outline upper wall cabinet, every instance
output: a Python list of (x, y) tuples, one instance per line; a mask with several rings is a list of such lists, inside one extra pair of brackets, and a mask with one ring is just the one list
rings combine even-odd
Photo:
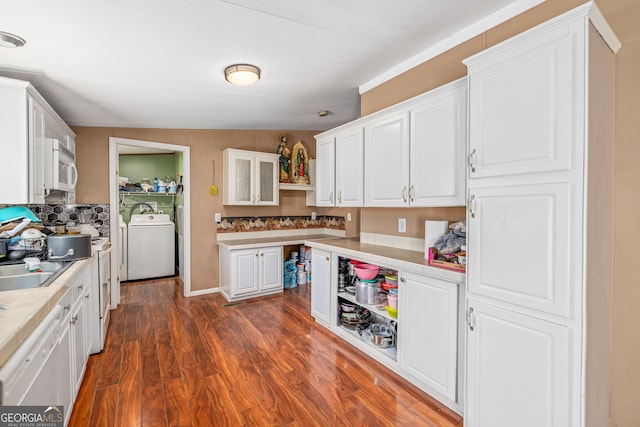
[(402, 104), (402, 110), (385, 114), (365, 124), (365, 206), (388, 207), (412, 206), (417, 207), (450, 206), (464, 206), (465, 180), (466, 115), (466, 79), (461, 79), (424, 94)]
[(45, 184), (44, 138), (56, 139), (71, 151), (75, 151), (74, 133), (38, 93), (29, 82), (0, 77), (0, 151), (5, 161), (0, 169), (0, 181), (11, 184), (4, 187), (0, 199), (0, 204), (43, 204), (49, 191)]
[(357, 207), (363, 206), (364, 189), (363, 176), (364, 149), (363, 138), (363, 127), (359, 125), (341, 127), (339, 131), (322, 134), (317, 138), (316, 153), (317, 151), (316, 170), (316, 206)]
[(223, 153), (224, 182), (223, 205), (278, 205), (279, 201), (279, 155), (275, 154), (233, 149), (225, 149)]
[(383, 116), (366, 123), (365, 174), (365, 185), (366, 191), (365, 206), (400, 206), (408, 204), (409, 184), (409, 113), (404, 111), (399, 113)]
[(469, 121), (469, 178), (474, 178), (503, 176), (571, 170), (575, 146), (565, 142), (576, 140), (576, 133), (581, 130), (575, 123), (579, 119), (578, 110), (573, 107), (577, 101), (574, 88), (578, 83), (574, 78), (575, 71), (573, 50), (575, 46), (572, 38), (565, 36), (567, 30), (559, 29), (545, 34), (537, 49), (504, 49), (470, 66), (470, 110), (474, 112)]

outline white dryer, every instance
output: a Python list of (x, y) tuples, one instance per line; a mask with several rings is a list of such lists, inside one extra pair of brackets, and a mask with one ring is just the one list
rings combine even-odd
[(175, 230), (174, 225), (167, 214), (147, 214), (132, 215), (128, 227), (128, 243), (127, 280), (136, 280), (175, 275)]

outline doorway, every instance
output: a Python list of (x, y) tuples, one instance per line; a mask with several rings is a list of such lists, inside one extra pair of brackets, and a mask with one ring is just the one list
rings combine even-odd
[[(180, 154), (182, 175), (182, 206), (181, 213), (183, 220), (181, 227), (184, 265), (180, 269), (183, 285), (183, 295), (188, 298), (191, 294), (191, 264), (190, 201), (190, 147), (156, 142), (110, 137), (109, 142), (109, 176), (110, 214), (110, 226), (114, 259), (119, 260), (124, 250), (119, 231), (119, 211), (120, 203), (118, 173), (119, 154), (123, 152), (171, 152)], [(120, 262), (112, 262), (111, 271), (111, 277), (118, 279), (112, 281), (112, 308), (116, 308), (120, 300), (120, 287), (119, 272)]]

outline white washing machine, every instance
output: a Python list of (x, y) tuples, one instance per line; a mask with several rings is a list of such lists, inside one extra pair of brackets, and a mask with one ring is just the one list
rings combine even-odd
[(127, 280), (136, 280), (175, 275), (175, 230), (174, 225), (168, 214), (139, 214), (132, 215), (128, 227), (128, 241)]
[(127, 226), (126, 222), (124, 220), (122, 215), (120, 213), (119, 218), (119, 246), (118, 250), (119, 258), (119, 279), (121, 283), (128, 280), (128, 269), (127, 265), (128, 257)]

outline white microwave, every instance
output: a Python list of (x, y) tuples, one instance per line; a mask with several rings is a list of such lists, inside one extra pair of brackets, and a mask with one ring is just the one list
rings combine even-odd
[(75, 161), (75, 153), (66, 148), (58, 139), (44, 138), (45, 182), (45, 187), (51, 190), (58, 190), (68, 192), (74, 191), (78, 177)]

